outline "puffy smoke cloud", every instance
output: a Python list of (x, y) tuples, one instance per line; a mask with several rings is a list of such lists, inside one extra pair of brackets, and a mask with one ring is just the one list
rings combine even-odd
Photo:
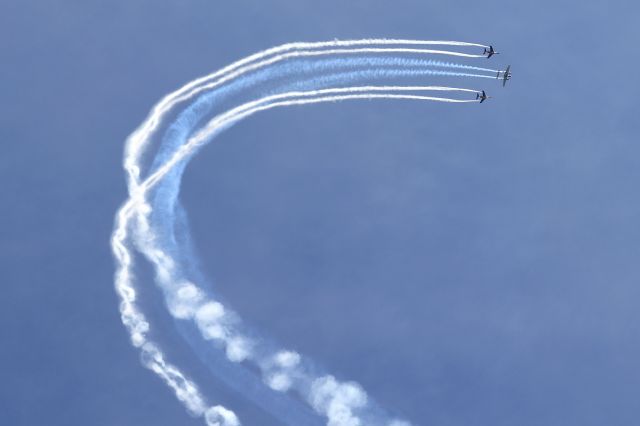
[(270, 388), (277, 391), (284, 392), (290, 389), (293, 384), (294, 378), (297, 374), (296, 368), (300, 362), (300, 356), (298, 353), (291, 351), (279, 351), (273, 358), (271, 362), (268, 366), (268, 370), (272, 370), (267, 374), (265, 381)]
[(340, 383), (334, 377), (329, 375), (317, 379), (313, 382), (309, 396), (310, 402), (316, 411), (327, 416), (328, 420), (327, 426), (364, 426), (362, 422), (354, 412), (356, 409), (364, 407), (367, 403), (367, 396), (360, 386), (354, 383)]
[(190, 319), (195, 315), (199, 305), (204, 297), (203, 293), (195, 284), (188, 282), (180, 284), (175, 292), (169, 300), (169, 310), (174, 317), (180, 319)]
[(283, 373), (273, 373), (267, 377), (266, 382), (268, 386), (272, 389), (277, 391), (284, 392), (290, 389), (292, 385), (292, 379), (289, 374)]
[(243, 361), (249, 357), (251, 353), (251, 343), (248, 339), (241, 337), (233, 337), (227, 341), (226, 355), (229, 360), (235, 362), (239, 362)]
[[(220, 302), (213, 301), (209, 301), (195, 309), (195, 321), (203, 337), (208, 340), (219, 340), (225, 343), (226, 347), (226, 355), (229, 360), (233, 362), (241, 362), (250, 357), (253, 343), (247, 338), (234, 333), (231, 326), (233, 322), (233, 313), (228, 313)], [(187, 300), (192, 300), (200, 295), (188, 286), (184, 287), (184, 295)]]
[(208, 409), (205, 413), (205, 419), (207, 426), (240, 426), (240, 423), (236, 415), (231, 411), (221, 406), (215, 406)]
[(222, 304), (215, 302), (208, 302), (197, 309), (195, 313), (196, 322), (204, 338), (209, 340), (214, 339), (225, 339), (229, 333), (225, 325), (225, 310)]
[(297, 352), (291, 351), (280, 351), (274, 356), (274, 360), (277, 365), (283, 368), (292, 368), (298, 365), (300, 361), (300, 356)]

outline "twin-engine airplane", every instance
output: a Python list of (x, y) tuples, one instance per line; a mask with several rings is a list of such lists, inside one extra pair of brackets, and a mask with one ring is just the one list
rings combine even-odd
[(502, 78), (503, 83), (503, 87), (505, 86), (507, 81), (511, 79), (510, 64), (506, 69), (505, 71), (498, 71), (496, 77), (496, 79), (498, 79)]

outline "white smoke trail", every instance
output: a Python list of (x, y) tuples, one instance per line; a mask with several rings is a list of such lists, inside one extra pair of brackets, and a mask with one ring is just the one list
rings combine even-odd
[[(417, 91), (450, 91), (477, 92), (473, 90), (423, 86), (410, 87), (394, 86), (383, 87), (368, 86), (362, 87), (331, 89), (302, 92), (293, 92), (266, 97), (238, 107), (212, 120), (205, 129), (199, 132), (162, 167), (146, 179), (139, 187), (140, 192), (132, 195), (131, 200), (122, 208), (114, 238), (114, 253), (123, 266), (118, 272), (117, 286), (123, 298), (123, 316), (132, 333), (132, 339), (137, 346), (142, 346), (144, 364), (162, 377), (193, 414), (202, 415), (205, 411), (205, 404), (194, 383), (185, 378), (175, 367), (167, 364), (158, 348), (144, 337), (149, 325), (142, 314), (134, 307), (135, 291), (129, 278), (130, 256), (125, 255), (128, 223), (136, 213), (138, 224), (143, 233), (150, 228), (147, 218), (149, 211), (145, 199), (146, 193), (161, 179), (168, 174), (175, 165), (218, 130), (259, 111), (285, 106), (356, 99), (373, 99), (377, 98), (396, 99), (431, 100), (445, 102), (476, 102), (470, 101), (409, 94), (377, 93), (372, 92)], [(229, 332), (226, 322), (229, 316), (222, 305), (215, 301), (204, 299), (203, 291), (195, 286), (182, 284), (172, 297), (180, 302), (171, 310), (178, 318), (194, 318), (206, 338), (222, 339), (225, 343), (228, 359), (238, 362), (250, 358), (251, 342), (242, 336)], [(341, 384), (328, 375), (315, 381), (315, 389), (308, 397), (316, 410), (330, 417), (335, 409), (344, 414), (350, 406), (361, 407), (365, 403), (340, 402), (342, 397), (333, 402), (324, 401), (339, 389), (341, 394), (358, 395), (357, 401), (362, 401), (366, 394), (353, 384)], [(167, 287), (172, 286), (170, 279), (174, 267), (171, 257), (154, 245), (152, 237), (139, 242), (140, 248), (156, 266), (160, 279)], [(287, 390), (293, 385), (291, 376), (279, 371), (265, 380), (275, 390)], [(287, 357), (280, 354), (280, 367), (292, 367), (291, 362), (282, 362)]]
[[(193, 82), (179, 90), (178, 92), (185, 91), (187, 86), (191, 86), (185, 93), (166, 101), (163, 99), (154, 109), (143, 125), (132, 134), (128, 140), (126, 146), (128, 162), (125, 161), (125, 169), (135, 179), (129, 180), (134, 184), (138, 182), (140, 169), (135, 165), (144, 146), (144, 141), (148, 141), (152, 133), (168, 110), (176, 104), (187, 100), (207, 90), (211, 90), (245, 74), (288, 59), (334, 55), (373, 53), (384, 54), (396, 53), (417, 54), (437, 54), (467, 57), (482, 57), (482, 55), (471, 55), (455, 52), (427, 49), (391, 48), (355, 48), (350, 49), (327, 49), (316, 51), (295, 51), (276, 55), (264, 60), (235, 69), (235, 66), (225, 73), (225, 69), (197, 80), (207, 81), (216, 78), (213, 82), (197, 85)], [(329, 43), (318, 44), (317, 48), (327, 46), (321, 46)], [(271, 56), (270, 52), (264, 56)], [(444, 62), (439, 66), (446, 66)], [(340, 44), (340, 42), (334, 42), (333, 44)], [(494, 78), (487, 76), (481, 76), (487, 78)]]
[[(468, 43), (446, 42), (424, 42), (407, 40), (359, 41), (291, 44), (259, 53), (189, 84), (163, 99), (141, 126), (128, 139), (125, 159), (130, 197), (118, 212), (111, 245), (117, 263), (115, 286), (121, 300), (120, 307), (122, 319), (129, 332), (134, 346), (141, 348), (143, 363), (166, 382), (193, 415), (204, 416), (208, 425), (237, 426), (240, 422), (232, 411), (220, 406), (207, 408), (207, 403), (195, 384), (174, 366), (168, 363), (156, 344), (149, 339), (149, 323), (137, 304), (133, 267), (134, 247), (154, 265), (158, 283), (166, 294), (169, 310), (175, 318), (193, 321), (205, 340), (214, 340), (223, 344), (228, 359), (233, 362), (251, 362), (259, 368), (267, 385), (276, 392), (295, 391), (318, 413), (327, 417), (330, 426), (383, 425), (405, 424), (381, 414), (357, 384), (339, 382), (331, 375), (315, 375), (304, 368), (300, 355), (292, 351), (280, 350), (272, 351), (258, 350), (258, 343), (243, 331), (237, 315), (208, 294), (205, 289), (183, 278), (178, 262), (163, 248), (160, 236), (150, 219), (153, 209), (148, 196), (160, 181), (168, 182), (169, 175), (175, 192), (169, 198), (177, 196), (181, 170), (194, 152), (214, 136), (240, 120), (258, 112), (278, 107), (358, 99), (398, 99), (427, 100), (452, 103), (464, 103), (477, 101), (428, 96), (415, 93), (425, 91), (478, 93), (474, 90), (431, 86), (362, 86), (286, 92), (264, 97), (243, 104), (216, 116), (178, 148), (171, 157), (140, 182), (140, 161), (142, 153), (165, 116), (176, 105), (205, 91), (214, 89), (246, 73), (267, 67), (282, 60), (298, 57), (353, 53), (419, 53), (469, 55), (428, 49), (383, 48), (339, 49), (278, 53), (292, 49), (381, 44), (447, 44), (461, 46), (483, 46)], [(255, 63), (251, 62), (276, 54), (271, 58)]]
[[(456, 91), (481, 93), (477, 90), (434, 86), (363, 86), (331, 89), (291, 92), (269, 96), (239, 106), (213, 119), (204, 129), (199, 132), (177, 151), (175, 155), (167, 161), (164, 165), (154, 172), (140, 184), (137, 190), (141, 192), (140, 197), (155, 185), (179, 162), (183, 160), (188, 156), (200, 145), (206, 142), (217, 130), (257, 112), (283, 106), (289, 106), (358, 99), (390, 99), (427, 100), (448, 103), (476, 103), (476, 100), (464, 100), (418, 95), (374, 93), (366, 94), (357, 92), (398, 91)], [(347, 93), (343, 95), (329, 95), (334, 93)], [(311, 99), (294, 99), (299, 97)]]
[[(140, 171), (134, 164), (144, 146), (144, 141), (147, 141), (164, 116), (175, 104), (185, 101), (203, 91), (212, 89), (236, 77), (283, 60), (298, 57), (354, 53), (351, 49), (329, 49), (327, 48), (381, 45), (438, 45), (461, 46), (488, 47), (480, 44), (450, 41), (430, 41), (395, 39), (367, 39), (356, 40), (304, 43), (292, 43), (265, 50), (238, 61), (218, 71), (195, 80), (162, 99), (154, 108), (143, 124), (128, 138), (126, 145), (128, 163), (125, 159), (125, 169), (133, 179), (129, 179), (132, 184), (137, 183)], [(375, 48), (369, 52), (367, 48), (356, 49), (361, 53), (428, 53), (449, 54), (466, 57), (484, 57), (484, 55), (472, 55), (455, 52), (415, 49), (389, 49)], [(271, 58), (248, 66), (250, 63), (275, 55)], [(302, 49), (326, 49), (318, 52)], [(213, 79), (219, 79), (212, 83), (206, 83)]]

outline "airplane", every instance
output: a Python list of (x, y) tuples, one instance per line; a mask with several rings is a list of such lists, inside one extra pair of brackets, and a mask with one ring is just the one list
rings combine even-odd
[(476, 95), (476, 100), (480, 99), (480, 103), (484, 102), (486, 99), (491, 98), (491, 96), (487, 96), (484, 90), (483, 89), (482, 94), (478, 93)]
[(499, 52), (496, 52), (491, 44), (487, 50), (485, 47), (483, 54), (488, 56), (487, 57), (487, 58), (491, 58), (494, 54), (499, 54)]
[[(505, 71), (498, 71), (497, 74), (496, 79), (498, 79), (502, 77), (503, 82), (503, 87), (505, 86), (507, 81), (510, 80), (512, 75), (510, 71), (510, 64), (506, 69)], [(502, 76), (501, 75), (502, 72)]]

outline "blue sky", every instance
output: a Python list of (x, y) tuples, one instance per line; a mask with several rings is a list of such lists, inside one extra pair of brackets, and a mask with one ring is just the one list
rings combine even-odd
[[(12, 425), (196, 425), (157, 378), (142, 367), (119, 321), (108, 242), (116, 209), (126, 197), (121, 161), (124, 140), (161, 96), (188, 81), (256, 51), (286, 42), (372, 37), (447, 39), (492, 43), (503, 53), (490, 61), (491, 66), (513, 64), (514, 78), (504, 90), (492, 81), (466, 83), (496, 96), (481, 106), (391, 102), (359, 102), (281, 110), (258, 115), (231, 129), (193, 161), (184, 179), (183, 195), (205, 270), (236, 310), (286, 345), (314, 358), (340, 377), (358, 381), (380, 404), (420, 425), (627, 425), (636, 423), (640, 371), (640, 316), (637, 309), (640, 247), (637, 126), (639, 85), (636, 80), (639, 5), (634, 2), (560, 2), (290, 1), (249, 1), (220, 5), (210, 1), (136, 1), (16, 1), (0, 4), (0, 125), (3, 222), (0, 228), (0, 270), (7, 293), (0, 314), (2, 326), (0, 417)], [(248, 424), (276, 424), (223, 388), (213, 386), (216, 397), (234, 402)]]

